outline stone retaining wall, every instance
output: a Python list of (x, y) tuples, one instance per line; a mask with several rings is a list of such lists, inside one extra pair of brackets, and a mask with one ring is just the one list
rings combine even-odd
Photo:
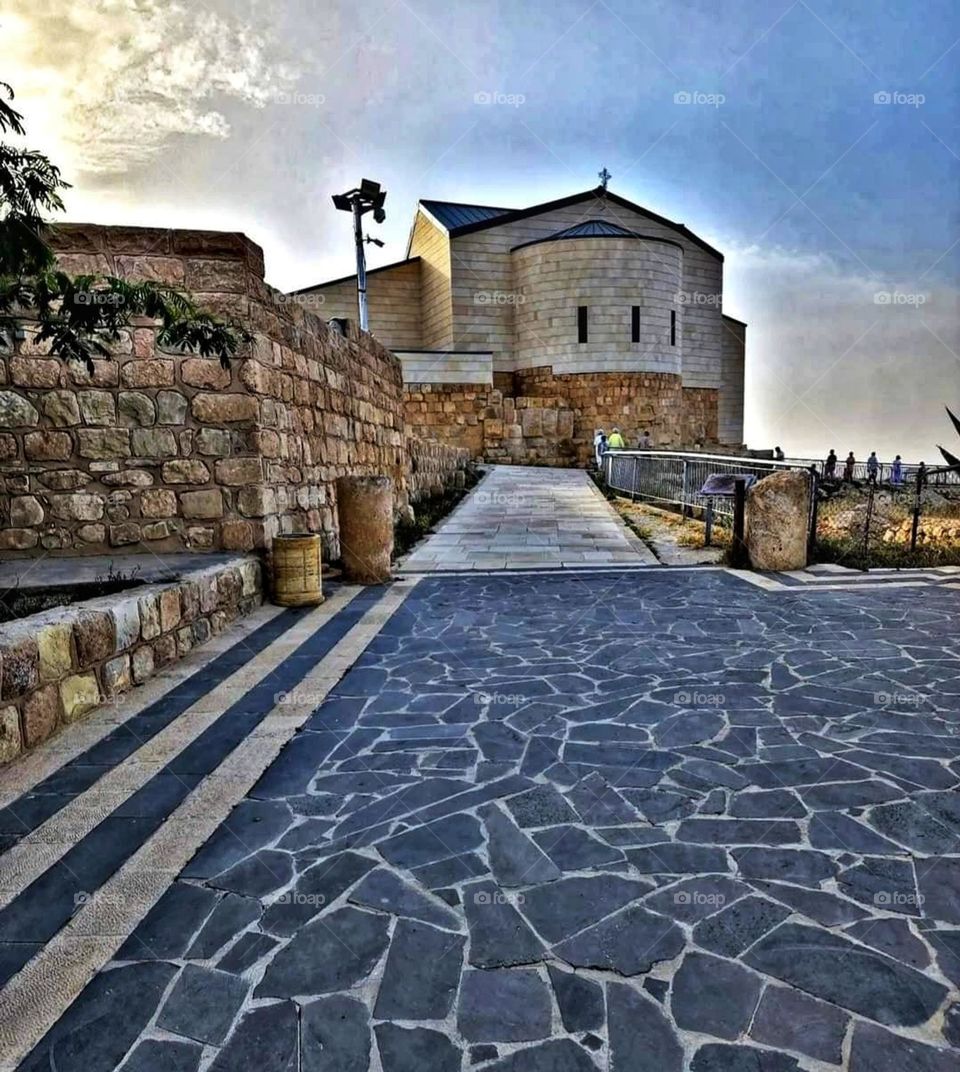
[(407, 441), (407, 450), (409, 469), (407, 477), (409, 501), (413, 505), (422, 500), (443, 494), (447, 489), (465, 487), (466, 472), (472, 463), (472, 456), (469, 450), (433, 440), (410, 436)]
[(88, 711), (150, 678), (155, 672), (172, 663), (263, 601), (262, 567), (256, 558), (245, 557), (187, 573), (172, 583), (143, 585), (137, 589), (39, 613), (19, 621), (0, 625), (0, 763), (6, 762), (85, 715)]
[(659, 373), (579, 373), (558, 375), (548, 366), (494, 376), (495, 388), (466, 384), (408, 383), (405, 388), (406, 425), (412, 432), (469, 450), (473, 457), (491, 462), (555, 466), (585, 465), (593, 460), (593, 437), (596, 429), (619, 427), (629, 446), (636, 446), (643, 431), (649, 430), (655, 446), (675, 449), (714, 446), (718, 443), (718, 392), (712, 388), (684, 388), (678, 375)]
[(175, 352), (158, 345), (154, 323), (142, 320), (123, 332), (110, 357), (95, 361), (93, 373), (50, 357), (28, 334), (0, 359), (0, 551), (16, 556), (187, 550), (247, 550), (264, 547), (277, 532), (320, 531), (328, 557), (338, 557), (335, 480), (345, 474), (383, 473), (394, 478), (401, 506), (406, 494), (402, 374), (396, 357), (350, 323), (344, 334), (264, 283), (262, 251), (242, 235), (66, 224), (53, 235), (60, 263), (70, 272), (104, 272), (186, 286), (202, 306), (240, 322), (255, 336), (226, 370), (215, 360)]

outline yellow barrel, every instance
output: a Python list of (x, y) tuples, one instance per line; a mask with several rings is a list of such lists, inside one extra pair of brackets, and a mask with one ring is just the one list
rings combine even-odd
[(274, 603), (284, 606), (316, 605), (323, 602), (321, 583), (321, 537), (315, 534), (289, 534), (273, 537), (272, 554)]

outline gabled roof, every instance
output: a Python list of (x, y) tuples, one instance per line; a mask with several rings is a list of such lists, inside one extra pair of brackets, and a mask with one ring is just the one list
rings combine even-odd
[[(482, 219), (453, 226), (445, 225), (451, 238), (528, 218), (543, 213), (595, 200), (601, 207), (604, 201), (639, 214), (676, 232), (722, 261), (723, 255), (684, 226), (659, 215), (604, 188), (598, 187), (560, 199), (523, 209), (507, 210), (470, 206), (465, 207), (494, 214)], [(443, 202), (421, 202), (425, 207), (431, 204), (447, 204)]]
[(515, 211), (508, 208), (478, 205), (436, 200), (422, 200), (418, 203), (423, 207), (439, 222), (450, 231), (473, 224), (485, 222)]

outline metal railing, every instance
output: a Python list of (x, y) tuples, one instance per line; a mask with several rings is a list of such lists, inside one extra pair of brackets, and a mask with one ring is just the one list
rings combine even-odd
[[(604, 479), (610, 489), (633, 498), (677, 506), (686, 514), (706, 509), (711, 499), (699, 493), (709, 475), (719, 473), (754, 476), (759, 479), (781, 470), (809, 470), (809, 463), (746, 458), (742, 456), (656, 451), (614, 451), (604, 454), (602, 468)], [(718, 497), (712, 499), (714, 519), (729, 524), (733, 521), (733, 499)]]

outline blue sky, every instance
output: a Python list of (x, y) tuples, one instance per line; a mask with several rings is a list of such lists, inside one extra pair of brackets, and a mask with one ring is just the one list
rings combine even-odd
[(270, 282), (289, 289), (351, 270), (350, 228), (328, 199), (366, 174), (388, 187), (388, 222), (375, 232), (387, 242), (374, 264), (402, 258), (415, 202), (420, 196), (522, 206), (594, 186), (601, 165), (610, 168), (614, 190), (690, 227), (727, 253), (725, 310), (748, 321), (748, 437), (752, 445), (781, 444), (795, 453), (835, 448), (932, 457), (932, 443), (948, 435), (940, 404), (960, 402), (960, 337), (957, 317), (960, 9), (955, 2), (708, 0), (627, 3), (623, 0), (492, 3), (397, 0), (162, 3), (157, 0), (15, 0), (0, 24), (16, 41), (11, 78), (30, 124), (31, 142), (55, 154), (76, 186), (67, 201), (70, 218), (240, 228), (265, 247)]

